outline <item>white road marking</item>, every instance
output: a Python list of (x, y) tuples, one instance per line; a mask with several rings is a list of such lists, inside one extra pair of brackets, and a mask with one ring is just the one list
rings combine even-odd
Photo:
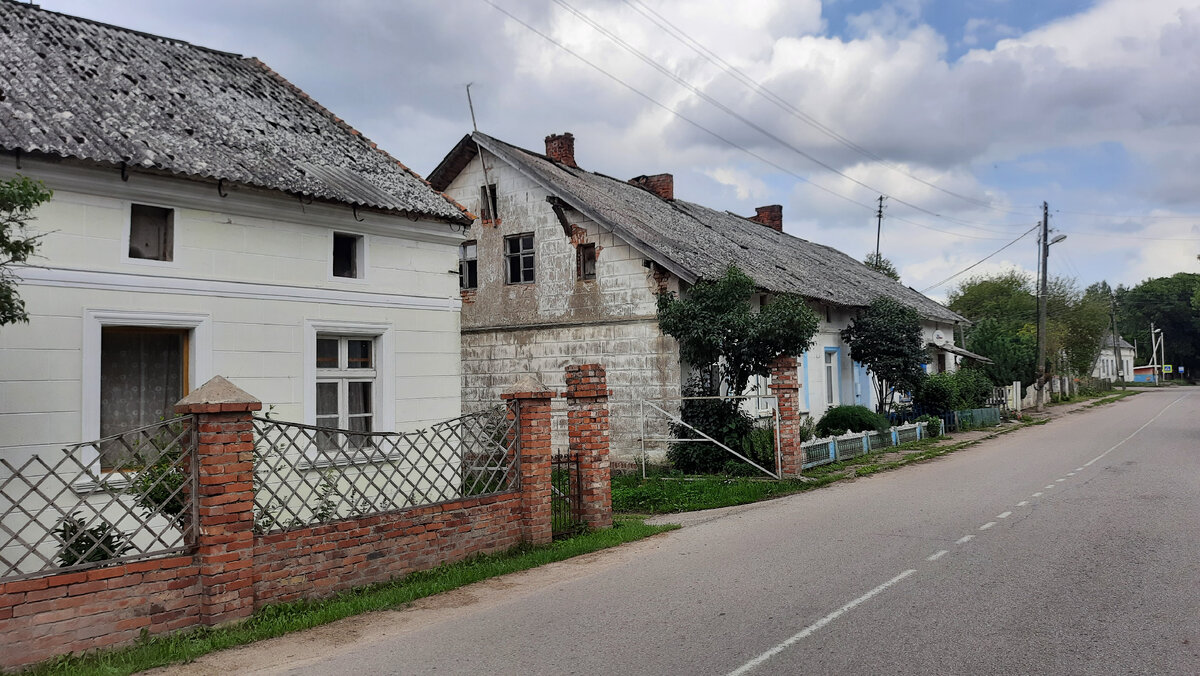
[(973, 539), (974, 539), (975, 535), (966, 535), (956, 541), (956, 544), (961, 545), (966, 543)]
[(852, 609), (884, 591), (909, 576), (917, 572), (915, 569), (909, 569), (853, 600), (810, 625), (791, 637), (751, 660), (729, 674), (729, 676), (740, 676), (749, 672), (766, 662), (792, 645), (809, 636)]
[(1083, 471), (1084, 468), (1082, 467), (1076, 468), (1075, 472), (1079, 472)]
[(1013, 513), (1010, 511), (1005, 511), (998, 515), (997, 516), (996, 518), (1000, 519), (1004, 519), (1010, 516)]
[(1060, 479), (1056, 479), (1055, 481), (1060, 483), (1065, 481), (1067, 479), (1063, 478), (1058, 478)]
[(935, 561), (939, 559), (945, 555), (948, 554), (948, 550), (940, 550), (926, 558), (927, 561)]
[(1034, 492), (1036, 493), (1032, 494), (1032, 497), (1040, 497), (1044, 494), (1041, 492)]
[(1044, 490), (1051, 489), (1052, 489), (1056, 486), (1053, 484), (1052, 484), (1044, 487)]
[(993, 521), (984, 524), (979, 527), (979, 530), (986, 530), (992, 527), (997, 523)]
[(1186, 394), (1181, 396), (1166, 406), (1156, 415), (1128, 436), (1095, 458), (1086, 463), (1084, 467), (1090, 466), (1104, 457), (1131, 439), (1159, 418), (1168, 410), (1180, 401), (1189, 395)]
[(1016, 504), (1017, 507), (1022, 507), (1027, 505), (1028, 501), (1023, 500)]
[(1073, 476), (1077, 473), (1075, 472), (1069, 472), (1068, 471), (1067, 476)]

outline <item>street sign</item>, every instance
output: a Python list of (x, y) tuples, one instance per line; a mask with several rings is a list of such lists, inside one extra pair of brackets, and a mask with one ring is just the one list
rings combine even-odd
[(1163, 368), (1163, 373), (1172, 373), (1173, 371), (1173, 366), (1171, 365), (1164, 365)]

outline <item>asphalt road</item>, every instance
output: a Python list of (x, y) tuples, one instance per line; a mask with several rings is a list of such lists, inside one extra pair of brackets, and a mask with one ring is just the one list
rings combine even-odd
[(599, 556), (573, 567), (552, 566), (529, 572), (510, 591), (494, 584), (475, 596), (468, 591), (458, 607), (398, 612), (389, 629), (322, 641), (319, 650), (285, 650), (262, 671), (301, 674), (883, 674), (1200, 674), (1200, 391), (1182, 388), (1151, 392), (1014, 433), (941, 459), (775, 501)]

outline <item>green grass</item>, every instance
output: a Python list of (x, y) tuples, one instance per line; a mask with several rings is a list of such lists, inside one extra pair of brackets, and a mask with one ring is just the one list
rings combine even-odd
[(658, 514), (691, 511), (746, 504), (815, 488), (836, 479), (805, 482), (797, 479), (767, 480), (753, 478), (716, 476), (678, 477), (653, 476), (644, 480), (638, 475), (614, 477), (612, 481), (613, 511), (646, 514)]
[(1106, 396), (1089, 403), (1086, 407), (1091, 408), (1118, 401), (1124, 398), (1138, 394), (1140, 392), (1127, 390), (1110, 396)]
[(42, 675), (128, 674), (155, 667), (192, 660), (207, 653), (317, 626), (369, 611), (397, 608), (416, 600), (489, 578), (524, 570), (637, 540), (679, 527), (674, 525), (650, 526), (637, 519), (618, 517), (612, 529), (591, 532), (547, 545), (534, 547), (524, 546), (499, 554), (485, 555), (415, 573), (394, 581), (353, 589), (323, 600), (303, 601), (264, 607), (244, 622), (218, 629), (201, 628), (164, 636), (145, 638), (136, 646), (78, 656), (65, 656), (33, 666), (24, 673)]

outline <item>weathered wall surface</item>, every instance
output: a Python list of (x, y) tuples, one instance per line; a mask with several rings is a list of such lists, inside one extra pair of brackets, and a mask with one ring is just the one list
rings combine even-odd
[[(463, 408), (469, 411), (496, 400), (500, 392), (524, 375), (535, 375), (550, 387), (562, 387), (563, 368), (569, 363), (594, 362), (606, 367), (611, 395), (611, 441), (613, 458), (629, 458), (640, 451), (640, 400), (679, 397), (681, 379), (677, 343), (659, 331), (655, 317), (655, 294), (662, 284), (677, 291), (677, 283), (654, 271), (640, 253), (599, 225), (570, 209), (565, 211), (572, 233), (568, 235), (547, 201), (547, 191), (486, 153), (487, 179), (477, 157), (449, 186), (446, 193), (476, 213), (481, 213), (481, 188), (487, 180), (497, 186), (498, 220), (476, 221), (466, 236), (477, 241), (478, 289), (463, 293), (462, 327)], [(505, 236), (533, 232), (535, 244), (535, 281), (530, 284), (507, 284), (505, 274)], [(597, 251), (595, 280), (579, 280), (576, 267), (577, 246), (594, 242)], [(566, 447), (564, 404), (557, 402), (554, 423), (556, 449)]]

